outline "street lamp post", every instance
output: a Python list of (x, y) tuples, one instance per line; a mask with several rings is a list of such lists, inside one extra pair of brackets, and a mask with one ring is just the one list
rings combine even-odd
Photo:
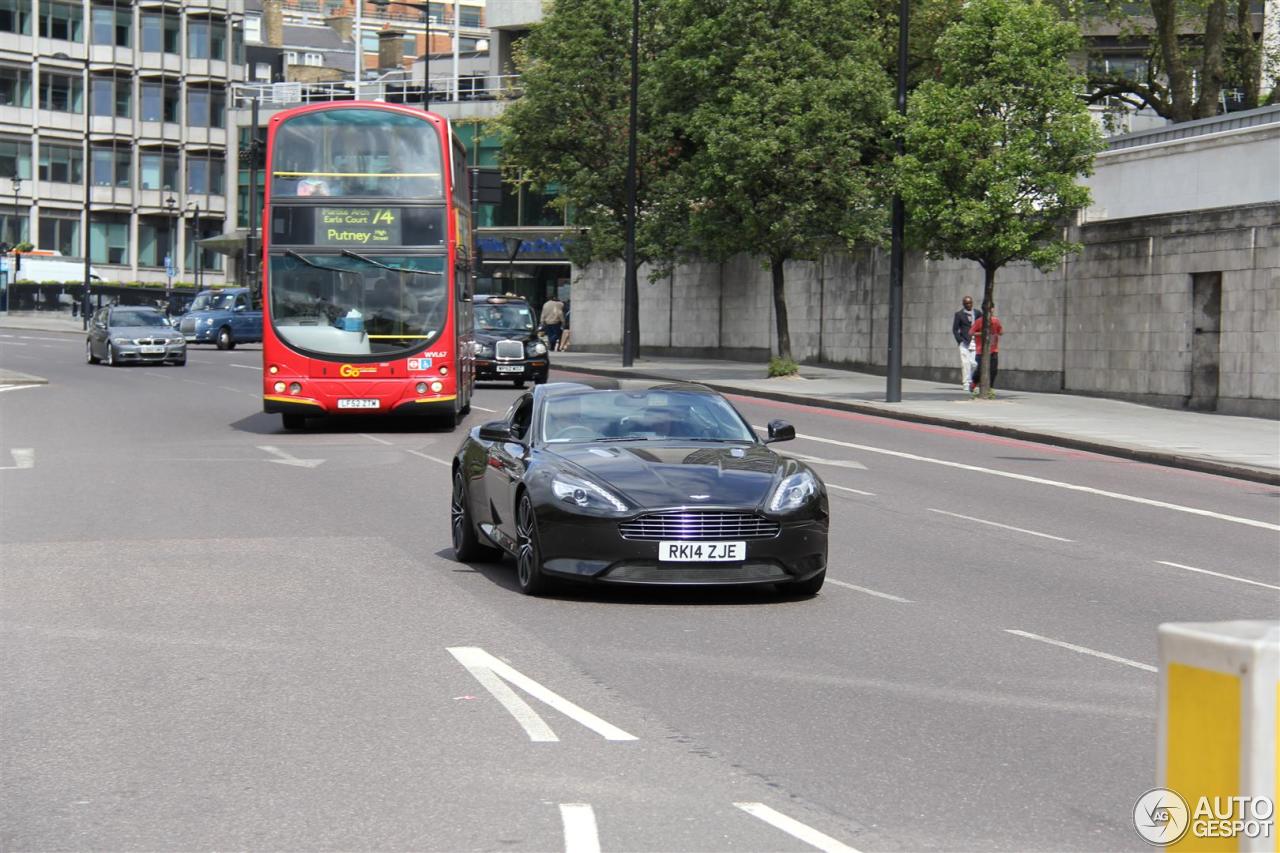
[(173, 274), (176, 267), (177, 229), (177, 218), (176, 214), (177, 202), (173, 196), (169, 196), (164, 203), (170, 218), (170, 225), (168, 245), (168, 252), (165, 259), (166, 285), (166, 314), (171, 314)]
[[(371, 0), (382, 11), (389, 5), (394, 5), (417, 9), (423, 14), (425, 33), (425, 45), (422, 57), (424, 64), (424, 84), (423, 107), (429, 111), (431, 102), (430, 65), (431, 45), (431, 25), (430, 4), (417, 2), (400, 2), (400, 0)], [(457, 14), (455, 6), (455, 15)]]
[(19, 198), (22, 180), (17, 170), (17, 166), (15, 163), (15, 170), (11, 179), (14, 196), (14, 236), (13, 245), (16, 247), (21, 241), (21, 233), (20, 200)]
[[(888, 348), (886, 375), (886, 402), (901, 402), (903, 308), (904, 301), (903, 292), (905, 212), (901, 195), (895, 191), (892, 202)], [(897, 63), (897, 110), (903, 117), (906, 113), (906, 93), (908, 62), (908, 0), (899, 0), (899, 37)], [(900, 157), (904, 151), (903, 137), (899, 132), (895, 148)]]
[(195, 261), (195, 289), (197, 293), (201, 290), (202, 268), (202, 253), (199, 241), (201, 236), (200, 221), (200, 208), (198, 203), (194, 202), (188, 202), (188, 207), (193, 209), (194, 215), (193, 229), (194, 233), (193, 241), (194, 245)]
[(622, 353), (622, 367), (631, 367), (639, 349), (638, 332), (638, 292), (636, 248), (637, 190), (637, 147), (639, 67), (638, 62), (639, 34), (639, 0), (633, 0), (630, 69), (628, 154), (626, 173), (625, 276), (624, 281)]

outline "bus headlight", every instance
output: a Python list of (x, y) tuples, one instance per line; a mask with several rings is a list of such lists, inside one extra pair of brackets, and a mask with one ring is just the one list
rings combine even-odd
[(416, 393), (421, 395), (426, 394), (428, 390), (428, 386), (425, 382), (421, 382), (416, 385)]
[(277, 381), (273, 386), (273, 390), (277, 393), (283, 393), (286, 387), (285, 383)]
[(295, 382), (290, 384), (289, 388), (290, 394), (298, 394), (302, 391), (302, 387), (299, 383)]
[(443, 388), (443, 384), (437, 381), (431, 383), (431, 390), (436, 393), (439, 393)]

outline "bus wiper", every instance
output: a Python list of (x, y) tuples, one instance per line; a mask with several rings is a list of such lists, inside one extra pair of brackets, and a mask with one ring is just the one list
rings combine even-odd
[(285, 256), (303, 263), (308, 266), (316, 269), (338, 273), (348, 273), (350, 270), (326, 266), (319, 264), (313, 262), (303, 256), (292, 250), (286, 250), (284, 253)]
[(441, 276), (443, 272), (411, 269), (388, 265), (371, 258), (349, 250), (344, 249), (341, 253), (342, 256), (349, 257), (374, 266), (390, 271), (415, 274)]

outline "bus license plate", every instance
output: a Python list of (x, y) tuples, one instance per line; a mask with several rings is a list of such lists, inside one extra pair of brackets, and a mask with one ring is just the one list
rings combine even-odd
[(524, 369), (523, 365), (496, 365), (496, 371), (502, 373), (521, 373)]
[(745, 560), (746, 550), (745, 541), (721, 542), (690, 542), (660, 541), (659, 546), (659, 560), (666, 562), (712, 562)]
[(338, 400), (337, 405), (339, 409), (376, 409), (380, 408), (380, 401), (377, 399), (361, 398), (347, 398)]

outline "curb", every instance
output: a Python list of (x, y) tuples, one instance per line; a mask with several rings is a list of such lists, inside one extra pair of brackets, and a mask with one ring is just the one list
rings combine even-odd
[[(1119, 458), (1210, 474), (1280, 487), (1280, 473), (1251, 467), (1147, 449), (1108, 444), (1064, 435), (1001, 425), (989, 424), (900, 411), (885, 410), (876, 406), (815, 398), (777, 392), (742, 388), (715, 382), (699, 382), (718, 392), (788, 403), (876, 416), (889, 419), (920, 423), (1037, 442)], [(566, 366), (562, 370), (612, 378), (627, 378), (681, 381), (660, 374), (626, 369)]]

